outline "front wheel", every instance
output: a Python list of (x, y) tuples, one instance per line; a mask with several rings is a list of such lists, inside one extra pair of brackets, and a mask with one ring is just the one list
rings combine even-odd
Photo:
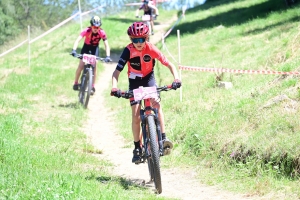
[(93, 78), (93, 73), (91, 67), (89, 70), (88, 68), (87, 78), (87, 82), (85, 92), (86, 90), (86, 96), (84, 104), (84, 107), (87, 108), (88, 106), (89, 100), (91, 93)]
[(87, 71), (86, 73), (82, 75), (80, 88), (79, 95), (79, 102), (85, 107), (83, 108), (87, 108), (89, 100), (91, 93), (92, 86), (93, 74), (91, 69), (87, 69)]
[(148, 123), (147, 129), (148, 139), (150, 140), (147, 147), (149, 152), (150, 152), (150, 156), (147, 158), (149, 171), (151, 182), (153, 179), (155, 187), (155, 188), (158, 194), (160, 194), (162, 191), (161, 175), (160, 170), (160, 161), (159, 148), (157, 134), (156, 130), (156, 126), (154, 118), (152, 115), (147, 117), (147, 125)]

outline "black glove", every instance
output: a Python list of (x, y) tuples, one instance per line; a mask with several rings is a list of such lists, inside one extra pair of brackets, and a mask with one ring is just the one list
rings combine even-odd
[(181, 87), (181, 81), (179, 79), (175, 79), (172, 84), (172, 89), (176, 90), (176, 89)]
[(106, 62), (111, 62), (112, 61), (110, 57), (111, 56), (105, 56), (107, 57), (103, 60)]
[(136, 18), (139, 18), (139, 16), (136, 16)]
[(71, 55), (75, 57), (77, 54), (76, 50), (72, 49)]
[(121, 90), (120, 90), (116, 88), (112, 88), (110, 95), (113, 96), (120, 98), (121, 96)]

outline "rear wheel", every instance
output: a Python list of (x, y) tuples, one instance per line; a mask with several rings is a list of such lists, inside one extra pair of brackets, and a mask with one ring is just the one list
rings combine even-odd
[(159, 195), (162, 191), (161, 175), (160, 170), (160, 161), (159, 148), (157, 136), (156, 127), (155, 123), (154, 116), (148, 116), (147, 118), (147, 122), (148, 126), (147, 129), (148, 137), (150, 140), (148, 143), (148, 147), (147, 147), (150, 153), (150, 156), (147, 158), (149, 171), (150, 177), (150, 179), (154, 181), (155, 187), (156, 190)]

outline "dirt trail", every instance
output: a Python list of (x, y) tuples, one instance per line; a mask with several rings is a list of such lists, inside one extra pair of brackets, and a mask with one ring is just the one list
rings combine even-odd
[[(131, 163), (133, 144), (129, 148), (125, 148), (125, 143), (123, 138), (117, 132), (109, 112), (104, 106), (104, 95), (110, 95), (104, 91), (111, 87), (111, 76), (116, 66), (116, 63), (104, 64), (105, 69), (98, 78), (95, 95), (91, 98), (89, 106), (89, 118), (85, 131), (93, 145), (102, 150), (101, 157), (108, 160), (114, 164), (112, 171), (113, 174), (120, 176), (135, 183), (144, 185), (153, 191), (153, 184), (146, 184), (149, 179), (147, 164), (136, 165)], [(188, 200), (189, 199), (201, 199), (210, 200), (214, 199), (227, 200), (232, 200), (251, 199), (243, 195), (237, 195), (221, 190), (216, 187), (207, 186), (200, 184), (196, 177), (196, 172), (190, 169), (184, 171), (181, 169), (174, 168), (172, 169), (161, 169), (163, 191), (160, 195), (165, 197)], [(158, 42), (161, 38), (164, 29), (171, 24), (167, 24), (163, 25), (155, 25), (156, 30), (155, 35), (151, 37), (151, 42)], [(112, 57), (114, 61), (118, 61), (119, 57)]]

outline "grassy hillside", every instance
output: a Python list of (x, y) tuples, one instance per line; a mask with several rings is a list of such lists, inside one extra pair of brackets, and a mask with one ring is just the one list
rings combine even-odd
[[(183, 91), (183, 102), (179, 100), (179, 91), (161, 94), (167, 123), (167, 134), (176, 143), (173, 156), (168, 158), (168, 163), (162, 163), (168, 167), (183, 165), (191, 165), (199, 171), (199, 176), (202, 181), (209, 184), (221, 184), (230, 190), (247, 191), (254, 195), (265, 195), (270, 193), (275, 197), (290, 199), (299, 198), (300, 149), (299, 145), (300, 137), (299, 110), (299, 76), (291, 75), (268, 75), (221, 73), (182, 71)], [(279, 0), (273, 1), (262, 0), (244, 1), (227, 1), (217, 0), (207, 2), (203, 5), (187, 10), (185, 17), (176, 27), (167, 39), (167, 48), (175, 59), (169, 57), (175, 64), (178, 60), (177, 36), (176, 29), (180, 30), (181, 36), (181, 65), (214, 68), (266, 70), (291, 72), (299, 70), (300, 39), (299, 30), (299, 3), (288, 9), (283, 1)], [(120, 130), (131, 142), (130, 120), (126, 120), (126, 116), (130, 115), (130, 109), (119, 104), (110, 98), (112, 110), (118, 110), (122, 109), (123, 115), (119, 116)], [(168, 70), (159, 64), (157, 70), (157, 82), (162, 85), (171, 83), (172, 77)], [(233, 88), (227, 90), (216, 86), (219, 80), (233, 83)], [(124, 75), (120, 88), (127, 89), (127, 81)], [(163, 52), (168, 55), (166, 48)], [(161, 44), (157, 45), (163, 49)]]
[[(271, 199), (300, 199), (299, 184), (300, 137), (299, 114), (299, 76), (239, 74), (182, 71), (183, 90), (183, 102), (179, 101), (179, 90), (162, 94), (162, 103), (164, 107), (168, 135), (175, 143), (173, 154), (162, 163), (163, 167), (188, 166), (196, 169), (202, 182), (213, 185), (218, 184), (229, 190), (264, 196)], [(139, 199), (159, 198), (141, 188), (131, 185), (121, 178), (112, 175), (107, 172), (111, 164), (104, 160), (97, 159), (87, 152), (102, 153), (90, 145), (82, 129), (87, 114), (76, 102), (76, 95), (71, 89), (75, 71), (78, 61), (68, 55), (79, 32), (79, 25), (73, 22), (60, 28), (44, 38), (32, 44), (31, 49), (32, 58), (30, 68), (28, 64), (28, 50), (25, 45), (0, 59), (0, 199), (48, 199), (59, 198), (72, 199), (76, 197), (84, 199), (130, 199), (132, 192)], [(205, 4), (187, 11), (185, 17), (175, 28), (166, 41), (168, 49), (177, 61), (178, 55), (176, 29), (181, 31), (181, 65), (217, 68), (292, 71), (299, 71), (299, 22), (300, 16), (298, 4), (288, 9), (282, 0), (256, 0), (248, 1), (208, 0)], [(133, 13), (124, 13), (117, 16), (111, 16), (103, 19), (103, 26), (109, 37), (109, 43), (114, 54), (119, 54), (128, 42), (126, 31), (128, 26), (134, 19)], [(121, 134), (131, 143), (132, 139), (128, 101), (107, 96), (107, 104), (116, 115)], [(156, 67), (156, 77), (159, 85), (172, 83), (172, 76), (166, 68), (159, 63)], [(233, 82), (233, 88), (228, 90), (217, 87), (217, 79)], [(126, 73), (122, 73), (119, 85), (121, 89), (127, 89)], [(162, 21), (174, 13), (161, 10), (159, 17)], [(157, 44), (172, 62), (176, 63), (162, 46)]]
[[(99, 159), (93, 156), (102, 152), (92, 146), (85, 134), (83, 128), (86, 121), (87, 111), (77, 104), (77, 94), (72, 89), (76, 69), (78, 64), (78, 60), (69, 55), (74, 43), (80, 32), (80, 24), (72, 22), (65, 25), (30, 45), (31, 55), (30, 67), (28, 63), (28, 47), (25, 45), (10, 53), (0, 58), (0, 182), (0, 199), (109, 199), (132, 199), (133, 193), (137, 199), (158, 199), (153, 193), (128, 181), (121, 177), (116, 176), (108, 172), (112, 165), (105, 160)], [(120, 45), (124, 46), (128, 38), (125, 34), (128, 27), (135, 19), (133, 13), (125, 13), (126, 20), (117, 20), (117, 16), (103, 19), (103, 26), (109, 36), (109, 41), (113, 53), (120, 53)], [(20, 40), (2, 46), (2, 52), (18, 44)], [(100, 63), (98, 68), (100, 73), (103, 67)], [(88, 20), (84, 21), (84, 26), (88, 26)], [(104, 52), (103, 43), (101, 43), (101, 51)], [(19, 37), (26, 39), (25, 35)]]

